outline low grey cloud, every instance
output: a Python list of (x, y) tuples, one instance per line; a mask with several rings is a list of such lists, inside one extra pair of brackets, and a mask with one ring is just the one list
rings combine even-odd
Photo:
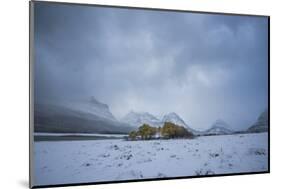
[(58, 101), (62, 99), (83, 99), (93, 95), (100, 101), (108, 104), (115, 117), (120, 118), (131, 110), (148, 112), (160, 116), (169, 112), (176, 112), (192, 127), (196, 129), (207, 129), (217, 118), (224, 119), (234, 129), (240, 129), (250, 126), (261, 112), (267, 107), (268, 91), (268, 57), (267, 18), (263, 17), (238, 16), (144, 10), (64, 5), (60, 4), (35, 3), (35, 100), (39, 102), (51, 100)]

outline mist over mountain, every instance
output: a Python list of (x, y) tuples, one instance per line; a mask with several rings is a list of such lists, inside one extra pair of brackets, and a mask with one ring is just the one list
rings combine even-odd
[(121, 117), (121, 121), (130, 125), (137, 128), (143, 124), (148, 124), (155, 127), (161, 127), (162, 125), (162, 124), (161, 120), (160, 120), (153, 115), (147, 112), (137, 112), (131, 111), (127, 114), (122, 118)]
[(75, 133), (99, 133), (103, 134), (114, 133), (126, 133), (130, 132), (133, 128), (126, 124), (116, 120), (110, 111), (108, 105), (98, 102), (93, 96), (89, 99), (81, 100), (58, 104), (56, 105), (48, 103), (42, 104), (35, 104), (34, 109), (34, 128), (35, 132)]
[(169, 113), (163, 116), (162, 121), (163, 122), (171, 122), (177, 125), (187, 127), (187, 125), (183, 120), (183, 119), (179, 117), (179, 115), (174, 112), (170, 112), (172, 113)]
[(111, 112), (108, 105), (104, 103), (99, 102), (94, 96), (89, 97), (91, 98), (83, 98), (78, 100), (74, 100), (66, 102), (65, 101), (65, 106), (69, 107), (69, 108), (78, 110), (92, 114), (108, 119), (115, 121), (117, 121), (116, 119)]
[[(61, 103), (54, 104), (50, 103), (36, 103), (34, 107), (34, 112), (35, 132), (50, 132), (73, 133), (128, 133), (144, 124), (148, 124), (154, 127), (162, 127), (165, 122), (170, 122), (180, 126), (182, 126), (195, 135), (219, 135), (232, 134), (238, 132), (244, 132), (246, 131), (233, 131), (225, 121), (221, 119), (216, 120), (209, 129), (202, 131), (195, 130), (193, 127), (188, 125), (177, 113), (173, 112), (167, 113), (161, 119), (147, 112), (139, 112), (131, 111), (118, 121), (111, 112), (108, 105), (99, 101), (93, 96), (92, 97), (61, 101)], [(257, 120), (246, 132), (263, 132), (268, 131), (268, 111), (266, 110), (259, 116)]]
[(171, 112), (167, 114), (165, 114), (162, 118), (158, 118), (155, 116), (147, 112), (138, 112), (130, 111), (129, 113), (124, 116), (121, 120), (121, 121), (130, 125), (136, 128), (140, 127), (143, 124), (149, 124), (150, 126), (157, 127), (161, 127), (163, 126), (165, 122), (170, 122), (176, 124), (176, 125), (185, 127), (188, 131), (194, 133), (192, 134), (197, 134), (198, 132), (186, 124), (184, 120), (177, 114), (175, 112)]
[(199, 132), (197, 131), (189, 126), (190, 125), (187, 125), (183, 119), (176, 113), (174, 112), (170, 112), (172, 113), (169, 113), (163, 116), (162, 121), (162, 123), (166, 122), (170, 122), (175, 124), (181, 126), (185, 127), (188, 131), (196, 135)]
[(256, 122), (250, 127), (249, 127), (247, 131), (250, 132), (267, 132), (268, 130), (268, 109), (265, 110), (265, 111), (261, 113)]
[(69, 98), (73, 96), (77, 99), (81, 99), (85, 96), (94, 95), (98, 101), (106, 103), (116, 118), (120, 118), (131, 110), (161, 115), (174, 111), (190, 125), (196, 129), (207, 129), (211, 122), (220, 117), (224, 119), (237, 130), (241, 129), (245, 125), (251, 125), (256, 117), (268, 104), (268, 19), (264, 17), (243, 17), (235, 15), (227, 15), (222, 17), (213, 14), (181, 13), (161, 13), (147, 10), (103, 9), (81, 6), (74, 9), (69, 6), (52, 6), (51, 9), (38, 5), (36, 9), (34, 48), (34, 88), (35, 97), (38, 101)]
[(217, 135), (232, 134), (234, 131), (231, 129), (230, 128), (228, 124), (224, 121), (220, 119), (219, 119), (217, 120), (213, 123), (213, 124), (208, 130), (204, 131), (204, 134), (207, 135)]

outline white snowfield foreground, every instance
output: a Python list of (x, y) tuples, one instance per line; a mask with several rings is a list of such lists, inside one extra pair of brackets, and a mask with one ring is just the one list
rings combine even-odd
[(187, 176), (232, 173), (259, 172), (268, 170), (268, 133), (261, 133), (257, 134), (226, 135), (218, 136), (206, 136), (193, 139), (160, 140), (140, 141), (124, 141), (120, 139), (108, 140), (74, 141), (44, 142), (35, 142), (34, 154), (35, 166), (34, 164), (35, 178), (35, 185), (43, 185), (64, 184), (124, 180)]

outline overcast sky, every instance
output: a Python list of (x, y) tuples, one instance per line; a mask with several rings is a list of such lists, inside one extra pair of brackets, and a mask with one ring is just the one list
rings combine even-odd
[(98, 100), (109, 105), (111, 111), (116, 118), (120, 118), (131, 110), (150, 113), (159, 116), (171, 112), (175, 112), (181, 116), (187, 124), (196, 129), (206, 129), (217, 119), (224, 119), (234, 130), (249, 127), (257, 118), (259, 114), (267, 108), (268, 88), (268, 58), (267, 17), (234, 16), (192, 13), (166, 12), (161, 11), (108, 8), (39, 3), (35, 1), (35, 98), (37, 102), (46, 101), (54, 101), (64, 99), (86, 99), (93, 95)]

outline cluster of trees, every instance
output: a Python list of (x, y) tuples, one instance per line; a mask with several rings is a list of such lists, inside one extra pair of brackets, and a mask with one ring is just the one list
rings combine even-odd
[(192, 138), (193, 136), (194, 135), (185, 128), (186, 127), (180, 126), (179, 126), (170, 122), (165, 122), (163, 128), (161, 130), (161, 135), (165, 138)]
[(129, 138), (133, 140), (136, 140), (139, 136), (142, 140), (146, 140), (150, 139), (157, 134), (158, 131), (159, 133), (159, 129), (155, 127), (153, 127), (147, 124), (143, 124), (143, 125), (139, 127), (137, 131), (133, 131), (129, 133)]
[[(153, 127), (147, 124), (143, 124), (143, 125), (139, 127), (137, 131), (133, 131), (129, 133), (129, 139), (131, 140), (135, 140), (139, 139), (144, 140), (148, 140), (154, 138), (168, 138), (166, 139), (173, 138), (192, 138), (193, 136), (194, 135), (183, 127), (170, 122), (165, 122), (162, 128), (160, 127)], [(155, 136), (158, 135), (158, 137)]]

